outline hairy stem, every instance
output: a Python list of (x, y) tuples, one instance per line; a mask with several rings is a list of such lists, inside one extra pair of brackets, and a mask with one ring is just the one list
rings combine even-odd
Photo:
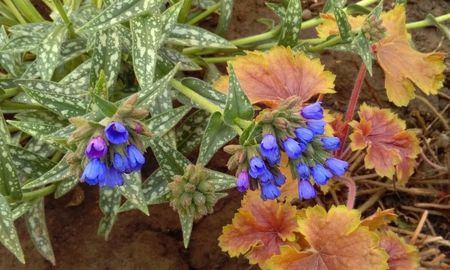
[(337, 156), (340, 157), (343, 149), (344, 149), (346, 140), (348, 136), (349, 130), (349, 123), (353, 118), (355, 112), (359, 97), (362, 86), (366, 73), (366, 67), (364, 63), (362, 63), (359, 69), (358, 75), (353, 88), (349, 104), (346, 112), (344, 121), (345, 125), (342, 132), (340, 139), (341, 144), (340, 148), (337, 152)]
[[(409, 23), (406, 24), (406, 28), (409, 30), (410, 29), (415, 29), (430, 26), (434, 25), (433, 24), (433, 22), (428, 19), (425, 19), (420, 21)], [(440, 23), (445, 21), (450, 20), (450, 13), (437, 17), (435, 17), (436, 21)]]
[(21, 199), (17, 200), (10, 197), (6, 197), (7, 201), (11, 203), (12, 202), (20, 202), (33, 200), (39, 198), (44, 197), (52, 193), (56, 190), (57, 185), (56, 184), (52, 184), (52, 185), (47, 186), (40, 189), (35, 190), (27, 192), (24, 192)]
[(209, 7), (205, 10), (191, 19), (186, 23), (189, 25), (193, 25), (199, 22), (208, 16), (213, 13), (218, 9), (220, 8), (221, 3), (219, 2)]

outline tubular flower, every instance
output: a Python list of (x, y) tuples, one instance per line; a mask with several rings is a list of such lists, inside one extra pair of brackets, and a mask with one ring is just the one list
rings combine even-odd
[(101, 182), (103, 182), (106, 176), (107, 170), (106, 165), (99, 159), (95, 158), (95, 159), (90, 160), (84, 169), (81, 179), (90, 185), (95, 185)]
[(272, 177), (272, 175), (268, 169), (264, 161), (259, 157), (255, 156), (250, 161), (250, 175), (254, 178), (259, 178), (262, 182), (266, 182), (270, 180)]
[(301, 179), (309, 179), (310, 175), (310, 170), (308, 166), (303, 163), (299, 163), (297, 166), (297, 171)]
[(306, 144), (312, 141), (314, 137), (314, 133), (309, 129), (307, 128), (297, 128), (296, 130), (295, 128), (295, 133), (298, 140), (305, 144)]
[(323, 147), (327, 150), (334, 151), (340, 148), (340, 142), (339, 138), (335, 137), (323, 137), (321, 140), (323, 144)]
[(302, 149), (301, 144), (298, 143), (298, 142), (291, 138), (287, 138), (287, 139), (283, 141), (283, 146), (285, 151), (289, 158), (294, 159), (295, 159), (299, 158), (302, 153), (304, 149)]
[(312, 171), (312, 175), (316, 183), (320, 185), (325, 185), (327, 182), (332, 176), (331, 172), (324, 167), (324, 166), (320, 164), (316, 164), (311, 170)]
[[(385, 85), (387, 92), (388, 99), (398, 106), (406, 106), (415, 96), (415, 86), (420, 89), (426, 94), (437, 94), (438, 90), (443, 86), (444, 77), (443, 72), (445, 68), (443, 61), (445, 54), (440, 52), (424, 53), (419, 52), (410, 46), (409, 36), (406, 29), (406, 23), (405, 7), (402, 5), (398, 5), (393, 9), (381, 14), (382, 25), (386, 30), (386, 35), (377, 42), (373, 43), (372, 48), (378, 62), (385, 74)], [(338, 30), (335, 18), (329, 14), (321, 14), (324, 23), (317, 28), (320, 37), (325, 38), (334, 34), (338, 34)], [(349, 21), (353, 29), (361, 28), (365, 20), (364, 16), (353, 17), (349, 16)]]
[(108, 148), (105, 141), (101, 136), (97, 136), (97, 137), (91, 139), (88, 144), (85, 151), (86, 156), (90, 159), (97, 158), (101, 158), (105, 156), (107, 152)]
[(308, 129), (309, 128), (314, 134), (318, 135), (322, 135), (324, 133), (326, 122), (322, 120), (311, 120), (307, 122)]
[(260, 149), (261, 155), (267, 159), (271, 165), (275, 165), (279, 163), (280, 161), (280, 153), (277, 142), (276, 137), (272, 134), (265, 134), (260, 144)]
[(277, 186), (274, 184), (269, 182), (267, 183), (261, 182), (261, 198), (264, 200), (273, 200), (279, 197), (281, 193)]
[(121, 153), (115, 152), (112, 160), (113, 166), (116, 170), (122, 173), (127, 173), (131, 172), (131, 170), (127, 157), (124, 155), (119, 154)]
[(99, 181), (99, 183), (100, 187), (104, 187), (106, 186), (112, 188), (123, 185), (124, 182), (123, 175), (119, 172), (113, 167), (109, 167), (106, 172), (105, 179), (104, 177), (103, 181)]
[(317, 195), (317, 194), (314, 188), (310, 182), (309, 180), (304, 179), (300, 179), (298, 182), (298, 187), (299, 199), (302, 200), (307, 200), (315, 198)]
[(127, 146), (127, 156), (129, 167), (134, 171), (140, 170), (140, 169), (143, 165), (145, 163), (145, 159), (141, 152), (140, 151), (135, 145), (131, 144)]
[(122, 123), (118, 122), (110, 122), (105, 129), (105, 134), (109, 142), (113, 144), (122, 144), (127, 142), (129, 136), (128, 132), (126, 128)]
[[(290, 48), (280, 47), (275, 47), (266, 52), (249, 52), (244, 56), (237, 56), (231, 63), (233, 67), (240, 84), (252, 103), (263, 103), (270, 107), (275, 107), (284, 100), (293, 96), (299, 97), (299, 103), (301, 104), (307, 101), (312, 97), (318, 94), (334, 93), (334, 83), (335, 75), (328, 71), (324, 71), (324, 66), (320, 63), (319, 59), (311, 59), (301, 52), (294, 52)], [(229, 76), (224, 76), (216, 82), (215, 87), (220, 91), (227, 92)]]
[(333, 158), (328, 158), (325, 162), (326, 165), (329, 170), (336, 176), (341, 176), (344, 174), (348, 167), (348, 163), (345, 161), (339, 159)]
[(241, 171), (237, 179), (236, 184), (237, 188), (239, 192), (244, 192), (249, 189), (249, 176), (247, 171), (243, 170), (244, 171)]
[(309, 105), (305, 107), (301, 110), (301, 115), (306, 119), (310, 119), (319, 120), (323, 119), (324, 113), (323, 109), (319, 102), (315, 102), (315, 103)]

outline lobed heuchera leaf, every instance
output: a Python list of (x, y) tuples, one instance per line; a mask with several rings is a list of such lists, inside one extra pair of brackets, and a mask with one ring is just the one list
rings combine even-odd
[(378, 175), (392, 178), (395, 173), (400, 184), (405, 184), (414, 171), (416, 157), (421, 152), (419, 142), (414, 132), (405, 129), (406, 126), (404, 121), (400, 119), (388, 109), (382, 109), (362, 104), (359, 111), (360, 121), (352, 121), (350, 124), (354, 130), (350, 136), (351, 142), (351, 147), (353, 151), (367, 148), (367, 153), (365, 157), (365, 167), (369, 169), (375, 168), (375, 170)]
[(259, 191), (248, 191), (242, 202), (242, 206), (234, 216), (232, 223), (223, 228), (223, 233), (219, 238), (219, 245), (223, 251), (228, 253), (231, 257), (235, 257), (244, 254), (252, 264), (264, 265), (267, 259), (280, 252), (280, 246), (288, 244), (295, 239), (298, 228), (296, 217), (296, 211), (295, 207), (288, 204), (279, 203), (276, 201), (263, 201), (259, 196)]
[(394, 211), (394, 209), (388, 209), (384, 210), (378, 209), (375, 213), (368, 217), (363, 220), (362, 219), (361, 225), (369, 227), (370, 230), (375, 230), (388, 224), (397, 218), (397, 216)]
[(380, 247), (384, 249), (389, 255), (388, 264), (389, 266), (389, 270), (413, 270), (418, 269), (419, 263), (419, 256), (416, 248), (412, 245), (406, 243), (405, 240), (394, 233), (389, 231), (381, 234)]
[[(419, 52), (411, 47), (409, 37), (406, 28), (406, 21), (405, 6), (396, 4), (395, 8), (387, 12), (383, 12), (380, 17), (383, 25), (387, 31), (385, 37), (378, 42), (374, 43), (372, 47), (377, 60), (385, 73), (385, 85), (387, 92), (388, 99), (398, 106), (406, 106), (415, 96), (415, 85), (419, 88), (426, 94), (437, 94), (438, 90), (442, 87), (445, 77), (443, 73), (445, 66), (443, 62), (445, 54), (440, 52), (424, 53)], [(331, 35), (337, 34), (338, 30), (334, 16), (329, 14), (322, 14), (321, 16), (324, 22), (316, 28), (320, 38), (325, 38)], [(366, 16), (359, 16), (355, 17), (349, 16), (348, 20), (353, 30), (359, 29), (364, 22)]]
[(269, 260), (267, 264), (271, 270), (283, 269), (284, 270), (297, 269), (320, 270), (354, 270), (358, 269), (373, 270), (379, 270), (388, 269), (387, 260), (387, 254), (379, 246), (379, 239), (376, 233), (370, 232), (368, 228), (360, 225), (360, 213), (356, 210), (351, 210), (343, 206), (333, 206), (328, 212), (322, 207), (318, 205), (305, 209), (299, 218), (299, 230), (311, 247), (309, 250), (301, 251), (291, 246), (286, 246), (281, 249), (281, 254), (273, 257)]
[[(253, 104), (260, 102), (272, 107), (276, 106), (279, 102), (293, 96), (299, 97), (301, 102), (305, 102), (315, 95), (329, 93), (333, 93), (335, 75), (328, 71), (324, 71), (324, 66), (320, 63), (319, 59), (312, 59), (300, 52), (294, 52), (290, 48), (280, 47), (275, 47), (267, 52), (249, 52), (244, 56), (237, 56), (231, 63), (238, 80), (245, 93)], [(229, 77), (225, 75), (216, 82), (215, 87), (222, 92), (227, 92)]]

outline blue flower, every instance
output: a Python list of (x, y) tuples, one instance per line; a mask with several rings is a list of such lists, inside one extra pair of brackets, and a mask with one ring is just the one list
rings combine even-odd
[(303, 108), (301, 112), (302, 116), (306, 119), (310, 119), (319, 120), (323, 118), (323, 109), (319, 102), (315, 102), (315, 103), (309, 105)]
[(248, 173), (246, 170), (242, 170), (244, 171), (241, 171), (237, 179), (236, 184), (237, 188), (239, 192), (245, 192), (249, 187), (249, 178)]
[(303, 163), (299, 163), (297, 166), (297, 171), (301, 179), (309, 179), (310, 175), (310, 171), (309, 167), (305, 164)]
[(296, 131), (295, 132), (296, 136), (299, 140), (305, 144), (306, 144), (312, 141), (314, 137), (314, 134), (310, 129), (306, 128), (298, 128), (294, 130)]
[(256, 156), (255, 156), (251, 158), (250, 163), (250, 172), (249, 170), (250, 175), (254, 178), (258, 178), (263, 182), (267, 182), (274, 177), (272, 175), (270, 172), (267, 168), (265, 163), (260, 157)]
[(269, 161), (270, 165), (274, 166), (280, 162), (280, 153), (277, 142), (276, 137), (272, 134), (265, 134), (261, 142), (260, 147), (261, 155), (266, 158)]
[(316, 195), (316, 191), (312, 185), (309, 180), (304, 179), (300, 179), (298, 183), (298, 187), (299, 199), (302, 200), (306, 200), (315, 198), (317, 194)]
[(107, 152), (108, 148), (104, 139), (100, 136), (93, 138), (89, 141), (85, 151), (86, 156), (90, 159), (97, 158), (101, 158), (105, 156)]
[(274, 183), (277, 187), (281, 187), (285, 182), (286, 181), (286, 177), (280, 172), (278, 172), (274, 174)]
[(348, 167), (348, 162), (339, 159), (333, 158), (328, 158), (325, 162), (326, 165), (329, 170), (336, 176), (341, 176), (344, 174)]
[(320, 164), (316, 164), (311, 170), (313, 177), (316, 183), (320, 185), (325, 185), (327, 182), (332, 176), (331, 172), (324, 167), (324, 166)]
[(326, 123), (322, 120), (311, 120), (306, 122), (308, 127), (314, 134), (319, 135), (323, 134), (324, 132), (325, 125)]
[(90, 185), (95, 185), (104, 180), (106, 173), (107, 169), (105, 164), (99, 159), (96, 158), (89, 161), (85, 168), (81, 177), (81, 179)]
[(105, 131), (106, 137), (110, 143), (114, 144), (122, 144), (128, 141), (129, 134), (126, 128), (122, 123), (118, 122), (110, 122), (112, 123), (108, 124), (104, 131)]
[(304, 150), (300, 144), (298, 142), (291, 138), (287, 138), (287, 139), (283, 141), (283, 147), (286, 153), (290, 159), (298, 159)]
[(336, 137), (324, 137), (321, 139), (324, 149), (332, 151), (338, 150), (340, 146), (340, 139)]
[(131, 144), (129, 145), (128, 145), (126, 150), (127, 154), (128, 164), (132, 171), (136, 171), (140, 169), (144, 164), (145, 163), (145, 159), (141, 152), (140, 151), (135, 145)]
[(128, 159), (125, 155), (121, 155), (120, 153), (116, 152), (115, 151), (112, 162), (113, 166), (118, 172), (123, 173), (130, 173), (132, 170), (129, 164)]
[(278, 198), (281, 194), (280, 190), (278, 188), (275, 184), (269, 182), (267, 183), (261, 183), (261, 198), (264, 200), (272, 200)]
[(108, 187), (112, 188), (123, 185), (124, 182), (123, 175), (117, 171), (117, 170), (112, 167), (109, 167), (107, 170), (106, 177), (105, 175), (104, 181), (99, 182), (100, 187), (108, 186)]

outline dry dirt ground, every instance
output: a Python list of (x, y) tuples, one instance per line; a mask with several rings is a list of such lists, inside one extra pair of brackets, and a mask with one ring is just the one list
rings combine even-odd
[[(0, 246), (0, 270), (7, 270), (31, 269), (35, 270), (54, 269), (94, 269), (98, 270), (141, 269), (168, 270), (201, 269), (208, 270), (221, 269), (226, 270), (249, 269), (245, 259), (232, 259), (220, 251), (217, 241), (223, 226), (231, 222), (234, 212), (239, 206), (241, 195), (234, 191), (230, 191), (230, 196), (222, 200), (217, 204), (215, 213), (197, 222), (194, 228), (189, 249), (185, 250), (182, 245), (182, 240), (178, 218), (168, 205), (159, 205), (150, 207), (150, 218), (136, 211), (121, 214), (110, 236), (110, 240), (106, 241), (96, 235), (97, 228), (101, 215), (98, 205), (98, 189), (81, 185), (85, 193), (85, 199), (80, 205), (73, 207), (65, 207), (71, 195), (57, 200), (50, 198), (46, 199), (46, 217), (57, 264), (53, 267), (38, 254), (27, 235), (23, 222), (18, 220), (17, 225), (27, 261), (27, 265), (22, 265), (4, 248)], [(328, 69), (337, 74), (336, 87), (337, 93), (332, 100), (325, 100), (333, 109), (342, 111), (350, 94), (351, 88), (356, 75), (359, 62), (358, 58), (344, 53), (335, 53), (326, 52), (321, 56)], [(257, 22), (258, 17), (274, 18), (272, 14), (265, 6), (263, 0), (237, 0), (234, 9), (233, 21), (227, 34), (229, 38), (241, 37), (265, 31), (265, 26)], [(437, 16), (450, 12), (450, 2), (443, 0), (409, 0), (408, 5), (408, 22), (424, 18), (429, 12)], [(442, 35), (437, 29), (431, 27), (412, 31), (412, 37), (418, 49), (423, 51), (438, 50), (449, 52), (449, 43), (443, 40)], [(376, 66), (374, 75), (363, 88), (361, 97), (363, 101), (388, 107), (394, 107), (387, 101), (383, 86), (383, 79), (381, 71)], [(411, 114), (416, 110), (420, 111), (425, 119), (432, 116), (428, 108), (415, 100), (407, 108), (395, 109), (412, 125), (416, 125), (416, 120)], [(218, 155), (209, 166), (225, 170), (226, 157)], [(443, 109), (448, 101), (434, 97), (429, 100), (438, 108)], [(314, 31), (310, 30), (302, 34), (306, 37), (314, 36)], [(444, 87), (444, 92), (450, 96), (448, 88)], [(447, 75), (446, 87), (450, 86)], [(444, 232), (449, 227), (443, 227)]]

